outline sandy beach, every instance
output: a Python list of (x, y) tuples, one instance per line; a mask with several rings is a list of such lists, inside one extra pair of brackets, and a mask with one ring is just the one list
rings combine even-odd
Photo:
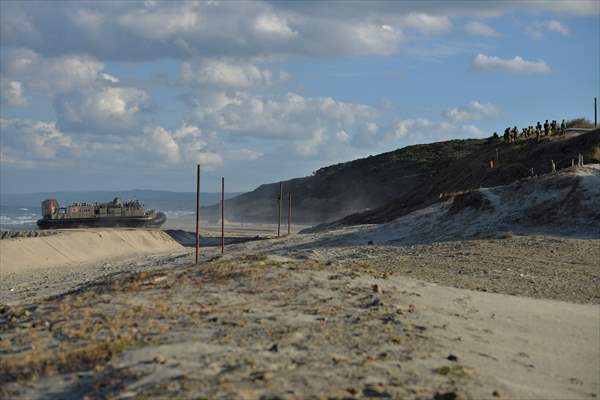
[[(246, 225), (243, 231), (226, 226), (228, 240), (223, 256), (215, 230), (202, 236), (200, 262), (194, 266), (193, 234), (183, 229), (194, 221), (190, 218), (165, 230), (117, 230), (60, 232), (46, 236), (2, 239), (0, 245), (13, 253), (0, 264), (0, 394), (8, 398), (94, 398), (137, 399), (161, 397), (192, 398), (377, 398), (438, 399), (501, 398), (536, 399), (594, 399), (599, 395), (600, 347), (600, 236), (592, 223), (596, 216), (598, 167), (520, 182), (517, 186), (479, 190), (481, 199), (492, 199), (487, 208), (466, 207), (456, 210), (458, 201), (450, 199), (385, 224), (316, 229), (277, 238), (263, 225)], [(537, 212), (543, 204), (549, 214), (562, 193), (577, 194), (576, 214), (557, 208), (551, 219), (539, 219)], [(518, 203), (510, 201), (520, 191)], [(564, 181), (581, 192), (569, 190)]]
[[(2, 281), (2, 315), (0, 370), (3, 393), (10, 397), (38, 398), (54, 392), (65, 398), (96, 397), (139, 398), (169, 395), (188, 399), (196, 396), (249, 398), (364, 397), (419, 398), (593, 398), (598, 392), (598, 326), (599, 240), (552, 237), (522, 237), (391, 246), (323, 244), (323, 240), (347, 237), (348, 231), (301, 235), (229, 245), (223, 258), (218, 247), (202, 248), (202, 263), (192, 266), (193, 249), (186, 248), (155, 254), (141, 254), (110, 262), (22, 271)], [(117, 350), (107, 344), (119, 342)]]

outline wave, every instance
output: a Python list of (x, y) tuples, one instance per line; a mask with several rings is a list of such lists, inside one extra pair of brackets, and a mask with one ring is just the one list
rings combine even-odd
[(178, 210), (168, 210), (164, 212), (167, 216), (168, 217), (179, 217), (184, 216), (195, 215), (195, 211), (191, 211), (187, 210), (186, 211)]
[(35, 227), (37, 221), (39, 217), (37, 214), (23, 214), (25, 215), (10, 216), (4, 215), (0, 215), (0, 227)]

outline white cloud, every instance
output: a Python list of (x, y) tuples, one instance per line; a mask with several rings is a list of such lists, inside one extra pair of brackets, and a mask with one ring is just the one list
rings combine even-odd
[(153, 129), (148, 128), (144, 130), (144, 140), (142, 141), (142, 145), (149, 153), (157, 155), (161, 161), (171, 163), (176, 163), (181, 160), (181, 156), (179, 152), (179, 146), (171, 133), (162, 127), (157, 127)]
[(104, 67), (103, 63), (84, 55), (68, 55), (52, 58), (45, 58), (28, 49), (14, 49), (6, 52), (6, 56), (2, 60), (2, 71), (10, 79), (17, 80), (33, 87), (45, 89), (52, 93), (57, 93), (92, 86), (102, 79), (101, 72)]
[(194, 162), (200, 164), (210, 170), (223, 165), (223, 159), (221, 155), (216, 153), (208, 152), (200, 152), (195, 155)]
[(560, 34), (564, 36), (570, 36), (570, 31), (567, 25), (564, 24), (557, 20), (547, 20), (542, 22), (536, 22), (532, 27), (528, 27), (527, 31), (530, 36), (535, 39), (543, 39), (545, 32), (555, 32)]
[(307, 98), (294, 93), (288, 93), (284, 95), (264, 96), (255, 96), (245, 92), (228, 93), (224, 92), (215, 92), (192, 100), (192, 113), (191, 118), (206, 129), (238, 135), (246, 137), (293, 140), (303, 140), (310, 137), (320, 128), (324, 128), (330, 134), (343, 130), (349, 132), (358, 128), (360, 124), (369, 121), (376, 113), (375, 109), (365, 105), (341, 102), (329, 97), (317, 98)]
[(272, 73), (268, 70), (264, 69), (262, 70), (250, 63), (246, 62), (239, 62), (220, 60), (203, 60), (197, 65), (190, 63), (183, 63), (181, 71), (182, 79), (186, 81), (209, 84), (219, 87), (246, 88), (257, 85), (270, 85), (273, 80)]
[(225, 156), (228, 160), (237, 161), (255, 161), (261, 158), (264, 154), (261, 152), (249, 149), (243, 148), (241, 149), (236, 149), (228, 150)]
[(545, 28), (549, 31), (557, 32), (565, 36), (569, 35), (570, 32), (568, 27), (562, 23), (556, 20), (548, 20), (550, 21), (545, 21), (544, 24)]
[(569, 0), (530, 0), (523, 2), (522, 6), (526, 7), (530, 7), (533, 9), (548, 10), (560, 14), (583, 16), (596, 16), (600, 15), (600, 6), (597, 0), (575, 0), (577, 1)]
[(435, 122), (425, 118), (411, 118), (398, 121), (394, 124), (391, 131), (386, 134), (386, 140), (401, 141), (406, 144), (425, 143), (468, 137), (482, 137), (486, 135), (476, 126), (471, 124), (463, 125), (457, 123), (446, 121)]
[(479, 137), (483, 137), (485, 134), (480, 128), (474, 125), (473, 125), (467, 124), (469, 125), (463, 125), (461, 129), (466, 133), (469, 134), (466, 136)]
[(106, 73), (102, 73), (101, 78), (112, 83), (118, 83), (119, 81), (119, 79), (111, 75)]
[(208, 169), (212, 169), (223, 165), (223, 157), (215, 151), (209, 149), (209, 144), (202, 136), (202, 131), (197, 126), (189, 125), (183, 123), (179, 129), (171, 131), (159, 126), (152, 128), (145, 128), (141, 142), (144, 149), (148, 154), (155, 157), (158, 162), (170, 164), (176, 164), (182, 162), (188, 162), (199, 163)]
[(530, 36), (534, 39), (538, 40), (543, 38), (544, 36), (544, 32), (541, 30), (537, 29), (527, 28), (527, 31)]
[(466, 105), (459, 107), (452, 108), (444, 113), (444, 116), (453, 122), (467, 121), (474, 120), (478, 120), (496, 117), (498, 115), (498, 111), (497, 107), (490, 103), (482, 103), (478, 101), (472, 101)]
[(108, 138), (98, 133), (70, 136), (62, 131), (55, 122), (0, 118), (0, 134), (2, 142), (1, 157), (2, 164), (24, 167), (55, 164), (76, 165), (84, 159), (88, 165), (98, 164), (107, 169), (111, 165), (125, 166), (148, 165), (146, 161), (150, 160), (155, 164), (176, 166), (185, 163), (200, 163), (209, 170), (223, 165), (224, 159), (221, 153), (231, 154), (233, 160), (256, 160), (263, 154), (245, 149), (238, 149), (227, 146), (209, 135), (205, 137), (197, 126), (189, 125), (184, 123), (177, 129), (170, 131), (160, 126), (146, 127), (136, 135), (128, 136), (115, 136)]
[(144, 90), (133, 88), (106, 87), (97, 91), (93, 90), (69, 93), (58, 97), (54, 103), (58, 116), (58, 121), (60, 128), (68, 132), (89, 133), (105, 133), (121, 135), (133, 135), (139, 130), (143, 115), (141, 111), (148, 100), (148, 96)]
[(294, 93), (288, 93), (284, 95), (253, 95), (246, 92), (225, 92), (219, 91), (201, 95), (190, 100), (191, 112), (186, 119), (223, 138), (229, 143), (253, 141), (260, 150), (272, 143), (284, 141), (291, 143), (298, 155), (309, 157), (322, 154), (330, 138), (335, 140), (341, 146), (356, 147), (374, 146), (378, 126), (372, 121), (379, 115), (375, 109), (366, 105), (341, 102), (329, 97), (317, 98), (304, 97)]
[(85, 53), (103, 60), (149, 61), (161, 58), (190, 60), (199, 57), (285, 57), (291, 55), (334, 55), (390, 54), (395, 53), (406, 39), (400, 31), (404, 29), (414, 29), (427, 34), (444, 33), (451, 31), (453, 19), (468, 16), (497, 16), (506, 14), (514, 10), (551, 11), (559, 15), (600, 15), (600, 9), (597, 0), (546, 0), (513, 2), (471, 2), (457, 1), (435, 2), (392, 2), (386, 1), (329, 3), (315, 2), (159, 2), (155, 3), (113, 2), (74, 3), (54, 1), (51, 5), (34, 2), (4, 2), (0, 22), (0, 38), (3, 46), (30, 48), (46, 56)]
[(543, 60), (533, 61), (528, 61), (516, 55), (513, 59), (504, 59), (494, 56), (488, 56), (480, 53), (476, 55), (473, 61), (473, 66), (477, 69), (483, 71), (496, 71), (507, 72), (517, 74), (533, 74), (538, 73), (547, 74), (551, 72), (550, 68)]
[(25, 106), (29, 104), (28, 100), (25, 96), (21, 82), (9, 80), (4, 78), (0, 77), (0, 104), (8, 106), (16, 107), (20, 107)]
[(413, 12), (399, 18), (399, 22), (402, 27), (413, 28), (427, 34), (440, 34), (448, 32), (452, 29), (452, 23), (449, 17), (418, 12)]
[(117, 18), (118, 24), (126, 30), (131, 30), (140, 36), (147, 39), (164, 40), (181, 34), (190, 33), (198, 30), (203, 23), (200, 11), (200, 5), (196, 3), (178, 3), (177, 6), (166, 6), (158, 3), (154, 4), (147, 3), (145, 7), (137, 7), (133, 10), (129, 10)]
[(344, 131), (343, 130), (338, 132), (335, 135), (337, 139), (341, 142), (348, 142), (350, 139), (350, 135)]
[(268, 14), (266, 15), (261, 15), (256, 18), (254, 24), (254, 28), (259, 32), (271, 36), (287, 38), (293, 37), (298, 35), (298, 32), (293, 31), (289, 26), (286, 19), (274, 14)]
[(501, 35), (494, 29), (490, 26), (477, 21), (470, 21), (465, 24), (464, 28), (465, 32), (470, 33), (468, 34), (488, 37), (497, 37)]
[[(331, 32), (336, 36), (323, 39), (321, 43), (331, 50), (324, 49), (323, 52), (332, 51), (344, 54), (353, 54), (364, 55), (368, 54), (387, 55), (394, 54), (398, 49), (401, 44), (405, 42), (405, 37), (401, 31), (388, 25), (379, 25), (371, 23), (364, 23), (360, 24), (350, 24), (338, 27), (335, 33)], [(328, 35), (327, 31), (322, 34)]]
[(67, 135), (60, 131), (54, 122), (35, 121), (20, 119), (10, 119), (0, 118), (0, 134), (2, 139), (3, 155), (6, 155), (8, 160), (13, 164), (19, 160), (33, 162), (37, 160), (51, 160), (56, 158), (59, 153), (70, 150), (72, 146), (72, 139)]
[(319, 128), (313, 132), (311, 137), (307, 139), (303, 140), (299, 140), (294, 143), (296, 151), (303, 156), (310, 156), (314, 155), (318, 153), (319, 146), (325, 142), (326, 137), (325, 132), (323, 128)]
[(453, 129), (454, 126), (450, 123), (446, 122), (433, 122), (424, 118), (418, 118), (414, 119), (407, 119), (399, 121), (395, 124), (392, 134), (396, 139), (405, 139), (411, 135), (420, 134), (424, 132), (430, 133), (433, 132), (438, 132), (443, 133)]

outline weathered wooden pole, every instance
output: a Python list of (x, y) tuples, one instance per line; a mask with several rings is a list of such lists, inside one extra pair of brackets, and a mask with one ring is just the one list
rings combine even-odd
[(195, 263), (198, 264), (199, 250), (199, 219), (200, 197), (200, 164), (197, 164), (197, 168), (196, 191), (196, 213), (195, 236)]
[(597, 127), (597, 97), (595, 97), (594, 100), (594, 126)]
[(280, 181), (279, 187), (278, 206), (278, 220), (277, 237), (281, 237), (280, 236), (281, 218), (282, 204), (283, 184)]
[(222, 177), (221, 200), (221, 252), (223, 255), (224, 251), (224, 177)]
[(290, 235), (291, 231), (291, 221), (292, 199), (292, 195), (290, 192), (288, 195), (289, 204), (288, 205), (288, 235)]

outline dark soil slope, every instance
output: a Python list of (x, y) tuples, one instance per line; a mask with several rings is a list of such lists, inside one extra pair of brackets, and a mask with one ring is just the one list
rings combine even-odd
[[(346, 225), (388, 222), (407, 213), (438, 201), (449, 193), (467, 190), (508, 184), (529, 175), (531, 167), (537, 175), (550, 172), (552, 159), (558, 169), (570, 166), (572, 158), (576, 161), (579, 153), (584, 154), (585, 162), (600, 162), (600, 129), (575, 136), (545, 138), (539, 143), (533, 139), (510, 145), (498, 139), (458, 140), (411, 146), (389, 152), (323, 168), (308, 177), (294, 179), (283, 182), (283, 220), (287, 212), (288, 192), (293, 194), (293, 223), (328, 223), (334, 221)], [(264, 184), (252, 191), (226, 201), (226, 219), (239, 221), (276, 222), (279, 183)], [(217, 206), (203, 208), (204, 216), (217, 221), (220, 214)], [(499, 159), (494, 168), (490, 168), (489, 162), (496, 159), (496, 151)]]
[[(438, 167), (438, 172), (416, 189), (408, 191), (399, 191), (398, 197), (379, 208), (365, 212), (350, 215), (335, 223), (343, 225), (382, 223), (390, 221), (415, 210), (427, 206), (445, 198), (447, 194), (485, 187), (490, 187), (509, 184), (530, 174), (532, 167), (535, 174), (539, 175), (551, 172), (551, 163), (553, 160), (558, 170), (570, 166), (573, 159), (577, 164), (578, 154), (583, 154), (585, 163), (600, 163), (600, 129), (576, 136), (564, 138), (546, 138), (540, 143), (530, 140), (512, 144), (506, 144), (499, 140), (490, 140), (465, 157), (448, 162), (442, 167)], [(496, 149), (498, 153), (498, 161), (494, 168), (490, 168), (489, 161), (496, 159)]]
[[(382, 206), (401, 195), (416, 190), (438, 173), (447, 165), (485, 147), (485, 140), (454, 140), (443, 142), (411, 146), (378, 155), (339, 164), (320, 169), (311, 176), (283, 181), (284, 203), (283, 212), (287, 215), (288, 192), (293, 195), (293, 223), (318, 223), (336, 220), (350, 214)], [(263, 222), (275, 222), (277, 217), (277, 199), (279, 192), (279, 183), (264, 184), (252, 191), (227, 200), (225, 205), (226, 219)], [(204, 216), (216, 221), (219, 215), (218, 206), (203, 208)]]

